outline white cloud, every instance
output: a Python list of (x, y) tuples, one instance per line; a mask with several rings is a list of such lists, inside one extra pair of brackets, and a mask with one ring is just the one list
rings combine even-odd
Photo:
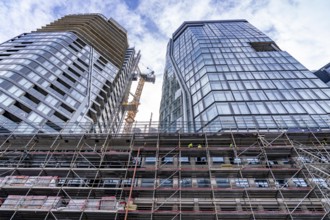
[(217, 0), (193, 0), (177, 1), (141, 0), (137, 8), (132, 12), (124, 1), (116, 0), (107, 1), (95, 0), (86, 0), (82, 1), (74, 0), (54, 0), (50, 1), (38, 0), (14, 0), (10, 1), (0, 0), (0, 13), (3, 17), (0, 21), (0, 43), (24, 32), (30, 32), (52, 21), (70, 13), (101, 13), (118, 21), (128, 32), (130, 46), (142, 51), (141, 70), (145, 72), (147, 66), (153, 69), (158, 77), (155, 84), (146, 84), (142, 96), (137, 121), (147, 121), (150, 117), (150, 112), (154, 113), (153, 119), (157, 121), (161, 95), (162, 75), (164, 69), (166, 48), (168, 41), (172, 34), (184, 21), (201, 20), (245, 19), (262, 31), (273, 30), (269, 34), (283, 50), (287, 51), (309, 69), (317, 69), (330, 61), (330, 42), (328, 38), (330, 34), (330, 18), (328, 12), (330, 1), (318, 0), (311, 1), (307, 0), (257, 0), (246, 0), (242, 1), (234, 0), (221, 1)]

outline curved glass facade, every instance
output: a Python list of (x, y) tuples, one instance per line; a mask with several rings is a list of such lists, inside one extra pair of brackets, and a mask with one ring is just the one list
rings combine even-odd
[(123, 113), (119, 108), (130, 81), (130, 67), (134, 54), (134, 49), (128, 49), (122, 69), (118, 69), (113, 63), (102, 56), (95, 49), (71, 32), (37, 32), (21, 35), (0, 45), (0, 121), (2, 129), (11, 131), (15, 130), (19, 132), (29, 133), (38, 130), (46, 133), (63, 131), (63, 127), (67, 127), (66, 132), (77, 132), (95, 123), (99, 125), (93, 129), (97, 131), (112, 123), (118, 126)]
[[(173, 131), (182, 129), (187, 131), (216, 131), (232, 129), (237, 130), (259, 130), (317, 128), (329, 128), (330, 99), (329, 94), (330, 88), (285, 51), (281, 51), (271, 39), (244, 20), (228, 21), (186, 22), (175, 32), (169, 44), (167, 55), (167, 63), (165, 69), (160, 119), (163, 129)], [(182, 79), (177, 81), (179, 86), (173, 87), (175, 79)]]

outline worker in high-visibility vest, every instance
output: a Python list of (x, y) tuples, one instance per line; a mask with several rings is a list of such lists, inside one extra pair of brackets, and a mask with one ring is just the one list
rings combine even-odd
[(193, 148), (193, 144), (191, 142), (189, 145), (188, 143), (188, 148)]
[(197, 148), (201, 149), (202, 147), (201, 143), (200, 145), (199, 143)]
[(232, 142), (229, 146), (231, 149), (233, 146)]

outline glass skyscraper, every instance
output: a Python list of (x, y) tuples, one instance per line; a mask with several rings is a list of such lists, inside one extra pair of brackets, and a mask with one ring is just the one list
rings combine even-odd
[(192, 132), (209, 131), (214, 132), (224, 130), (263, 130), (325, 128), (329, 128), (330, 100), (329, 96), (330, 88), (289, 54), (279, 48), (273, 40), (244, 20), (225, 20), (218, 21), (185, 22), (177, 30), (168, 44), (167, 58), (164, 76), (160, 114), (161, 129), (172, 131), (187, 131)]
[(108, 20), (101, 14), (85, 14), (83, 15), (68, 15), (34, 32), (22, 34), (0, 45), (0, 125), (3, 132), (12, 131), (27, 133), (35, 132), (39, 129), (41, 133), (57, 132), (61, 131), (74, 132), (91, 129), (97, 132), (101, 132), (113, 125), (113, 129), (117, 128), (121, 121), (124, 113), (121, 103), (127, 94), (132, 78), (131, 73), (135, 60), (135, 52), (133, 48), (128, 48), (127, 35), (126, 31), (112, 19)]

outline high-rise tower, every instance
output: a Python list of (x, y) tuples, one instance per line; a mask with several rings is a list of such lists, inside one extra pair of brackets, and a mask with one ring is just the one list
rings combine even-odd
[(182, 24), (174, 34), (168, 45), (167, 55), (160, 112), (160, 121), (163, 129), (174, 131), (180, 130), (192, 132), (230, 130), (234, 129), (242, 131), (251, 130), (268, 130), (329, 127), (329, 116), (330, 110), (329, 87), (309, 71), (289, 54), (278, 47), (275, 42), (244, 20), (228, 20), (226, 21), (214, 21), (186, 22)]
[(86, 14), (82, 15), (68, 15), (34, 32), (20, 35), (0, 45), (0, 107), (1, 111), (0, 120), (3, 131), (13, 131), (29, 133), (39, 130), (44, 133), (59, 132), (57, 131), (75, 132), (82, 130), (104, 131), (104, 128), (116, 129), (121, 121), (124, 113), (121, 104), (130, 87), (132, 70), (135, 64), (134, 49), (128, 47), (126, 30), (113, 20), (109, 20), (99, 14)]

